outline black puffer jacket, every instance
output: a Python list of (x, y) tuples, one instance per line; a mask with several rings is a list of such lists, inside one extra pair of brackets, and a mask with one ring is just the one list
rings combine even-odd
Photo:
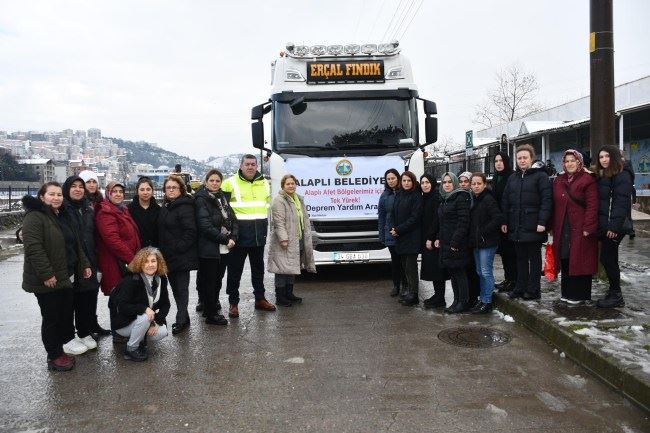
[(507, 221), (509, 238), (516, 242), (545, 242), (547, 238), (547, 232), (537, 233), (537, 225), (547, 227), (552, 213), (552, 188), (547, 174), (543, 169), (532, 167), (524, 172), (518, 169), (514, 174), (509, 177), (502, 199), (501, 208)]
[(83, 179), (77, 176), (72, 176), (67, 179), (63, 185), (64, 207), (61, 209), (66, 212), (68, 219), (73, 225), (80, 238), (82, 247), (85, 255), (89, 261), (91, 266), (92, 274), (90, 278), (86, 279), (80, 277), (76, 277), (74, 286), (76, 291), (91, 291), (98, 290), (99, 286), (99, 282), (97, 278), (97, 261), (95, 245), (95, 221), (94, 208), (88, 198), (84, 196), (80, 201), (73, 201), (69, 194), (72, 183), (80, 180), (83, 184)]
[(151, 246), (158, 247), (158, 219), (161, 207), (152, 196), (149, 206), (146, 210), (141, 206), (137, 197), (135, 197), (128, 206), (129, 212), (138, 227), (141, 246), (144, 247)]
[(618, 234), (626, 234), (622, 228), (625, 218), (631, 216), (631, 200), (634, 189), (634, 174), (629, 164), (625, 164), (623, 169), (620, 173), (610, 178), (601, 176), (598, 180), (599, 212), (598, 210), (598, 233), (601, 237), (605, 235), (608, 230)]
[(421, 268), (421, 272), (420, 279), (427, 281), (442, 281), (448, 278), (445, 271), (440, 264), (440, 250), (434, 247), (432, 250), (426, 249), (426, 241), (434, 242), (439, 228), (439, 219), (438, 210), (441, 199), (436, 187), (430, 193), (423, 194), (422, 217)]
[(161, 208), (158, 221), (159, 231), (159, 245), (168, 267), (169, 272), (194, 270), (198, 268), (197, 235), (194, 202), (192, 196), (186, 195), (164, 204)]
[(470, 214), (470, 245), (474, 248), (482, 248), (497, 247), (500, 239), (500, 227), (504, 223), (504, 219), (492, 192), (486, 188), (479, 196), (474, 196), (474, 198)]
[(440, 242), (440, 259), (443, 267), (451, 269), (465, 267), (469, 262), (470, 257), (469, 238), (470, 212), (470, 205), (471, 199), (468, 191), (461, 190), (453, 194), (449, 197), (441, 202), (438, 211), (440, 223), (437, 238)]
[[(195, 199), (196, 215), (198, 234), (198, 254), (200, 258), (212, 258), (217, 259), (220, 257), (219, 248), (219, 244), (227, 244), (230, 239), (236, 242), (238, 233), (238, 224), (234, 213), (222, 192), (220, 191), (214, 196), (203, 186), (196, 192)], [(225, 222), (219, 206), (219, 202), (227, 213), (228, 218)], [(223, 234), (221, 230), (222, 226), (232, 233), (229, 235)]]
[[(140, 274), (134, 274), (128, 273), (113, 290), (109, 300), (109, 304), (111, 327), (112, 331), (128, 326), (139, 315), (143, 314), (149, 305), (145, 284)], [(156, 312), (154, 320), (158, 325), (166, 324), (166, 317), (170, 308), (170, 304), (167, 287), (168, 282), (166, 277), (160, 276), (160, 295), (158, 301), (154, 303), (152, 309)]]
[(420, 252), (421, 238), (421, 224), (422, 198), (420, 189), (415, 187), (410, 190), (405, 190), (401, 189), (396, 193), (392, 216), (392, 220), (398, 235), (396, 239), (395, 250), (398, 254), (417, 254)]

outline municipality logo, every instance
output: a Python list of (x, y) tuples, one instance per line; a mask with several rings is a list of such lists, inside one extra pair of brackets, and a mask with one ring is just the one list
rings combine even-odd
[(348, 160), (344, 159), (339, 161), (336, 165), (336, 171), (338, 175), (343, 176), (348, 176), (352, 173), (353, 169), (352, 163)]

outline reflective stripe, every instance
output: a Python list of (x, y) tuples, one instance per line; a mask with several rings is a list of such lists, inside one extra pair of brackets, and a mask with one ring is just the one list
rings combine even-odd
[(239, 187), (239, 185), (236, 178), (234, 177), (233, 177), (229, 179), (231, 185), (233, 189), (234, 197), (237, 202), (241, 202), (242, 201), (241, 196), (241, 191)]
[(263, 214), (243, 214), (237, 215), (237, 219), (240, 220), (249, 220), (266, 219), (269, 215), (265, 213)]
[(251, 201), (249, 202), (233, 202), (230, 204), (232, 208), (248, 208), (255, 207), (268, 208), (269, 204), (265, 201)]

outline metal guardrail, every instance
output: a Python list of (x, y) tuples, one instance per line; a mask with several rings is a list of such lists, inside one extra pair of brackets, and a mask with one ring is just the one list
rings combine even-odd
[(453, 173), (457, 175), (465, 171), (476, 172), (482, 172), (488, 177), (492, 177), (494, 171), (493, 160), (493, 156), (485, 156), (483, 157), (472, 157), (457, 161), (436, 162), (430, 161), (425, 161), (425, 172), (432, 174), (436, 180), (440, 180), (440, 179), (444, 173), (449, 172)]
[(36, 195), (38, 189), (30, 187), (22, 188), (7, 187), (5, 188), (0, 188), (0, 212), (18, 211), (22, 210), (22, 204), (21, 200), (24, 195)]

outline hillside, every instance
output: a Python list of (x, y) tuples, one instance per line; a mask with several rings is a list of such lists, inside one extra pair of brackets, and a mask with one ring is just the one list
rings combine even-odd
[(126, 149), (128, 161), (133, 162), (149, 164), (156, 168), (163, 165), (173, 168), (177, 164), (181, 164), (184, 171), (188, 171), (200, 177), (212, 167), (190, 158), (155, 146), (149, 143), (142, 141), (134, 142), (117, 138), (105, 137), (110, 139), (121, 148)]

